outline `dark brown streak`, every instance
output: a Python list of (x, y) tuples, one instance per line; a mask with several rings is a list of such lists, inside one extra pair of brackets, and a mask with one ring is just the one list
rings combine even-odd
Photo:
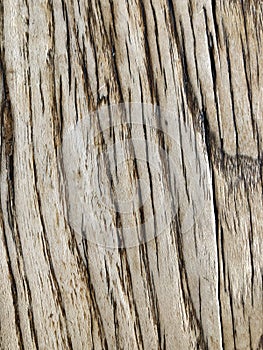
[(153, 15), (154, 22), (155, 28), (155, 37), (157, 50), (158, 56), (158, 60), (161, 71), (163, 70), (162, 65), (161, 54), (159, 44), (159, 34), (158, 30), (157, 19), (156, 12), (153, 5), (152, 0), (150, 0), (151, 7)]
[(196, 49), (196, 38), (194, 29), (193, 16), (193, 5), (190, 1), (188, 8), (188, 11), (191, 27), (193, 39), (194, 48), (193, 49), (194, 53), (195, 65), (195, 69), (196, 73), (197, 81), (199, 84), (198, 69), (198, 63)]
[[(141, 327), (140, 320), (137, 308), (135, 296), (133, 291), (132, 276), (127, 256), (127, 250), (125, 249), (120, 249), (119, 251), (120, 259), (125, 261), (126, 272), (127, 280), (127, 292), (130, 308), (134, 308), (135, 316), (135, 333), (137, 341), (142, 347), (144, 350), (143, 341), (143, 337)], [(132, 300), (129, 299), (133, 298), (132, 299)], [(131, 298), (130, 296), (131, 293)]]
[(129, 71), (130, 77), (131, 75), (131, 67), (129, 53), (127, 41), (125, 43), (126, 47), (126, 51), (128, 64)]
[[(94, 110), (95, 108), (95, 104), (94, 97), (91, 91), (91, 87), (88, 72), (87, 67), (85, 46), (84, 43), (84, 38), (83, 41), (83, 47), (82, 51), (80, 47), (78, 44), (78, 48), (80, 64), (82, 70), (83, 78), (84, 91), (86, 96), (87, 103), (90, 111)], [(98, 71), (96, 56), (95, 57), (95, 61), (96, 73)], [(95, 56), (96, 55), (96, 51), (94, 51)], [(98, 81), (97, 83), (97, 88), (98, 86)]]
[[(46, 229), (43, 213), (42, 214), (41, 196), (38, 187), (38, 183), (37, 168), (35, 160), (35, 149), (34, 145), (33, 124), (32, 98), (31, 81), (31, 74), (29, 68), (28, 75), (29, 97), (30, 123), (31, 127), (32, 158), (33, 170), (35, 190), (38, 203), (39, 215), (42, 228), (43, 236), (42, 238), (43, 248), (46, 253), (46, 258), (47, 256), (53, 283), (56, 289), (57, 297), (57, 301), (59, 306), (61, 310), (62, 315), (65, 321), (68, 344), (69, 349), (73, 349), (67, 323), (67, 319), (64, 305), (58, 281), (57, 280), (54, 268), (48, 239), (48, 235)], [(55, 73), (53, 69), (53, 81), (55, 78)], [(54, 95), (53, 100), (56, 101), (56, 97)], [(55, 91), (55, 84), (53, 88)]]
[[(246, 80), (247, 89), (247, 93), (250, 109), (250, 114), (253, 132), (253, 136), (255, 140), (256, 136), (256, 133), (258, 137), (258, 132), (256, 123), (254, 119), (253, 102), (252, 90), (251, 81), (251, 73), (249, 77), (249, 75), (247, 66), (247, 62), (245, 49), (242, 37), (241, 35), (240, 37), (242, 48), (242, 53), (243, 63)], [(248, 52), (248, 62), (249, 60), (249, 50)], [(259, 143), (258, 145), (258, 150), (259, 148)]]
[[(224, 282), (224, 289), (225, 293), (227, 292), (226, 285), (227, 287), (226, 280), (226, 271), (225, 254), (225, 244), (224, 235), (224, 231), (220, 222), (219, 221), (220, 227), (220, 246), (221, 250), (222, 264), (222, 271)], [(219, 273), (221, 272), (219, 271), (218, 271)]]
[[(224, 348), (224, 342), (223, 321), (222, 313), (221, 296), (221, 291), (220, 274), (221, 272), (220, 253), (219, 247), (220, 243), (220, 232), (222, 235), (222, 228), (220, 231), (219, 212), (217, 194), (216, 187), (215, 172), (213, 162), (213, 145), (211, 142), (211, 135), (210, 126), (205, 110), (204, 113), (204, 134), (207, 151), (209, 162), (210, 171), (212, 178), (213, 203), (215, 225), (216, 241), (217, 254), (218, 274), (217, 282), (218, 284), (218, 293), (217, 297), (219, 306), (220, 330), (222, 342), (221, 347)], [(223, 249), (222, 245), (221, 249)], [(222, 244), (222, 240), (221, 243)]]
[(30, 326), (31, 336), (35, 344), (37, 350), (39, 347), (37, 331), (35, 324), (33, 308), (32, 296), (30, 287), (27, 275), (25, 275), (25, 280), (27, 292), (29, 306), (28, 307), (28, 317), (30, 322)]
[(230, 308), (232, 324), (232, 330), (234, 345), (234, 350), (236, 350), (236, 332), (235, 321), (234, 314), (233, 303), (232, 292), (230, 279), (229, 272), (228, 273), (228, 278), (229, 292), (229, 296)]
[(178, 49), (180, 53), (181, 60), (183, 71), (183, 85), (185, 94), (187, 99), (187, 103), (193, 117), (193, 120), (195, 120), (195, 117), (200, 114), (198, 100), (194, 92), (193, 85), (192, 87), (191, 79), (189, 75), (188, 68), (186, 53), (187, 51), (185, 47), (185, 38), (183, 26), (181, 22), (180, 21), (180, 25), (182, 40), (181, 38), (182, 44), (178, 43), (179, 46)]
[(121, 349), (120, 344), (120, 339), (119, 324), (117, 314), (117, 304), (115, 300), (114, 301), (113, 293), (111, 293), (111, 303), (113, 306), (113, 310), (114, 324), (114, 328), (116, 344), (116, 349)]
[(8, 273), (9, 271), (11, 290), (13, 303), (15, 318), (16, 336), (17, 334), (19, 349), (24, 350), (25, 349), (23, 339), (22, 331), (20, 321), (19, 311), (18, 294), (16, 283), (16, 280), (13, 272), (10, 253), (9, 251), (6, 233), (3, 220), (2, 217), (2, 208), (0, 208), (1, 225), (3, 232), (3, 236), (4, 244), (6, 252), (7, 259)]
[(154, 82), (155, 76), (152, 64), (153, 62), (149, 43), (148, 38), (148, 30), (146, 13), (144, 3), (142, 0), (139, 0), (139, 6), (140, 14), (143, 24), (143, 30), (145, 47), (146, 67), (147, 75), (148, 79), (148, 83), (150, 91), (151, 99), (151, 103), (154, 104), (154, 98), (155, 100), (154, 92), (155, 88), (154, 87)]
[(217, 93), (217, 73), (215, 61), (215, 53), (213, 37), (211, 32), (210, 31), (209, 33), (207, 12), (205, 8), (203, 8), (206, 26), (206, 32), (208, 45), (210, 62), (211, 70), (211, 75), (213, 80), (213, 84), (214, 100), (216, 108), (217, 121), (219, 133), (220, 141), (220, 146), (222, 150), (224, 147), (223, 139), (222, 134), (219, 117), (219, 103)]
[(106, 337), (105, 330), (103, 324), (103, 320), (97, 301), (94, 287), (91, 278), (90, 270), (89, 265), (89, 260), (88, 247), (87, 240), (83, 239), (82, 241), (83, 245), (85, 262), (86, 263), (85, 274), (85, 279), (87, 283), (87, 290), (89, 303), (89, 305), (91, 301), (91, 305), (93, 314), (91, 318), (94, 317), (98, 324), (98, 329), (99, 337), (101, 341), (102, 348), (106, 350), (108, 350), (107, 338)]
[(247, 193), (247, 200), (249, 211), (249, 216), (250, 226), (248, 239), (249, 241), (250, 263), (251, 263), (251, 298), (252, 308), (254, 305), (254, 292), (253, 294), (254, 287), (255, 269), (254, 265), (253, 252), (253, 248), (254, 240), (253, 238), (254, 234), (253, 217), (251, 205), (249, 195), (250, 191), (248, 187), (246, 186), (245, 185), (246, 190), (245, 193)]
[(47, 233), (43, 214), (42, 211), (41, 199), (40, 194), (37, 183), (38, 183), (37, 171), (36, 166), (34, 152), (35, 154), (34, 147), (33, 148), (33, 161), (34, 177), (35, 189), (37, 197), (39, 211), (39, 215), (42, 228), (43, 236), (42, 242), (43, 244), (43, 249), (47, 258), (47, 262), (48, 262), (51, 274), (51, 280), (54, 284), (55, 289), (56, 293), (56, 300), (61, 311), (63, 317), (65, 321), (67, 338), (67, 345), (69, 349), (73, 349), (72, 343), (68, 328), (67, 321), (67, 317), (61, 291), (60, 288), (56, 275), (52, 259), (49, 242), (48, 237), (48, 233)]
[[(116, 56), (116, 54), (114, 54), (111, 61), (112, 63), (112, 69), (117, 86), (118, 90), (119, 97), (119, 101), (113, 101), (116, 103), (124, 103), (124, 97), (122, 92), (122, 88), (120, 78)], [(112, 52), (115, 53), (116, 53), (115, 44), (113, 41), (113, 34), (111, 29), (110, 29), (111, 47)]]
[(186, 313), (188, 317), (189, 323), (192, 330), (200, 334), (196, 334), (197, 344), (201, 349), (208, 350), (208, 344), (200, 321), (197, 316), (193, 301), (191, 298), (191, 295), (188, 282), (187, 271), (185, 265), (183, 250), (183, 241), (181, 232), (180, 221), (177, 216), (176, 216), (172, 229), (174, 234), (176, 235), (175, 243), (179, 259), (178, 260), (180, 279), (180, 283), (183, 296), (184, 304)]
[(66, 3), (65, 5), (64, 0), (62, 0), (64, 10), (66, 26), (67, 37), (66, 42), (67, 53), (68, 65), (68, 73), (69, 89), (69, 93), (71, 90), (71, 76), (72, 72), (71, 63), (71, 46), (70, 33), (69, 20), (67, 8)]
[(39, 72), (39, 89), (41, 98), (42, 108), (42, 114), (44, 114), (45, 110), (45, 104), (42, 88), (42, 77), (40, 69)]
[[(4, 50), (0, 49), (0, 66), (2, 85), (1, 120), (1, 131), (5, 147), (6, 166), (7, 172), (8, 196), (7, 205), (8, 221), (11, 231), (13, 242), (18, 243), (20, 248), (21, 248), (20, 236), (15, 234), (15, 202), (14, 179), (14, 162), (13, 155), (14, 133), (14, 124), (10, 98), (6, 75), (5, 56)], [(18, 296), (15, 277), (12, 268), (11, 257), (9, 251), (7, 238), (3, 220), (2, 207), (1, 209), (1, 216), (4, 238), (4, 244), (6, 249), (8, 269), (11, 281), (11, 287), (14, 311), (15, 313), (15, 318), (16, 332), (20, 349), (24, 349), (22, 330), (20, 325), (20, 321), (18, 301)], [(18, 247), (15, 243), (15, 245), (17, 256), (19, 256)], [(3, 16), (3, 7), (1, 13)], [(2, 151), (1, 156), (2, 158)]]
[(79, 119), (78, 104), (78, 93), (77, 95), (78, 87), (77, 79), (75, 76), (74, 91), (74, 103), (76, 114), (76, 123), (78, 123)]
[(220, 44), (220, 40), (218, 24), (217, 15), (217, 5), (216, 0), (211, 0), (212, 13), (214, 26), (215, 30), (216, 38), (216, 43), (218, 47), (219, 45), (217, 44)]
[[(28, 303), (29, 301), (28, 313), (32, 338), (38, 350), (38, 342), (32, 306), (32, 299), (27, 276), (25, 272), (25, 267), (21, 239), (15, 218), (16, 216), (14, 182), (15, 184), (14, 175), (14, 161), (13, 156), (14, 132), (14, 123), (10, 97), (9, 94), (9, 90), (5, 73), (6, 69), (4, 61), (4, 52), (1, 51), (1, 59), (0, 66), (2, 74), (3, 90), (3, 96), (4, 104), (1, 112), (1, 116), (3, 131), (3, 138), (5, 142), (6, 156), (6, 162), (7, 170), (9, 167), (8, 176), (8, 199), (7, 204), (8, 220), (11, 230), (17, 256), (17, 264), (20, 274), (24, 276), (23, 285), (25, 290), (27, 290), (27, 294), (29, 298)], [(16, 282), (12, 270), (12, 266), (9, 253), (7, 238), (4, 230), (4, 237), (6, 245), (6, 249), (8, 258), (8, 267), (12, 282), (11, 285), (15, 315), (16, 330), (18, 335), (19, 347), (24, 348), (22, 333), (20, 326), (20, 322), (18, 300)], [(28, 46), (28, 33), (26, 33), (27, 40), (25, 45), (25, 49), (27, 58), (29, 53)], [(23, 271), (20, 263), (19, 255), (20, 256), (23, 264)], [(26, 23), (29, 24), (28, 18)]]
[(117, 36), (116, 25), (115, 23), (114, 2), (113, 0), (109, 0), (111, 10), (112, 26), (115, 36), (116, 38)]
[(225, 29), (224, 28), (225, 37), (225, 41), (226, 53), (228, 69), (229, 79), (229, 85), (231, 98), (231, 102), (233, 121), (235, 131), (236, 139), (236, 156), (238, 159), (239, 151), (239, 138), (237, 126), (237, 120), (235, 112), (235, 98), (233, 89), (232, 78), (232, 66), (230, 58), (229, 45), (229, 40), (226, 33)]

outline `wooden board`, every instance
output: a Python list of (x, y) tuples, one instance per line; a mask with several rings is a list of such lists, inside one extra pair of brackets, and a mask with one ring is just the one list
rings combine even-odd
[(0, 224), (0, 349), (172, 349), (263, 349), (262, 310), (262, 163), (263, 107), (262, 2), (255, 0), (232, 1), (196, 0), (105, 1), (2, 0), (0, 4), (1, 135)]

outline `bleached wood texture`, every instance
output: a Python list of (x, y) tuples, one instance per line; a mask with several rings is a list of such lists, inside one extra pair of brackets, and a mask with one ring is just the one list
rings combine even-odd
[[(148, 349), (262, 349), (262, 233), (263, 229), (262, 206), (262, 137), (263, 133), (262, 104), (263, 65), (262, 44), (262, 2), (258, 0), (229, 1), (217, 0), (152, 0), (148, 1), (100, 0), (0, 0), (1, 131), (0, 288), (0, 349)], [(186, 236), (180, 233), (180, 215), (160, 235), (143, 244), (127, 248), (108, 248), (78, 237), (64, 216), (63, 175), (61, 164), (61, 146), (71, 126), (102, 106), (123, 102), (136, 102), (159, 105), (168, 110), (175, 110), (181, 123), (190, 130), (199, 153), (208, 170), (202, 178), (211, 206), (197, 220)], [(151, 187), (150, 178), (145, 186)]]

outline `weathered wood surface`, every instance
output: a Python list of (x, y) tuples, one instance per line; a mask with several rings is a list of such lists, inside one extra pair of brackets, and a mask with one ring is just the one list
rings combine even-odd
[[(0, 241), (0, 349), (7, 349), (262, 349), (262, 229), (262, 137), (263, 133), (262, 104), (263, 65), (262, 44), (262, 2), (257, 0), (231, 1), (199, 0), (102, 1), (0, 0), (1, 28), (1, 180)], [(175, 111), (179, 121), (188, 128), (197, 150), (197, 159), (208, 168), (202, 175), (202, 187), (207, 194), (208, 206), (184, 236), (180, 231), (180, 214), (176, 216), (160, 235), (142, 244), (120, 249), (101, 246), (94, 240), (79, 239), (64, 214), (63, 174), (61, 155), (63, 140), (73, 125), (101, 107), (122, 102), (138, 102), (160, 105), (166, 110)], [(152, 192), (150, 177), (145, 186)], [(92, 119), (88, 125), (96, 127), (96, 121)], [(123, 175), (124, 182), (134, 181)]]

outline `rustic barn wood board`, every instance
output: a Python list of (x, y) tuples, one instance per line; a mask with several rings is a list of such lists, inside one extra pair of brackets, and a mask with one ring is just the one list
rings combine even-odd
[[(262, 204), (263, 110), (263, 72), (262, 37), (263, 4), (261, 0), (152, 0), (148, 1), (102, 0), (0, 0), (1, 135), (0, 140), (0, 349), (77, 349), (169, 349), (173, 350), (200, 349), (263, 349), (262, 308), (262, 242), (263, 220)], [(104, 210), (98, 203), (111, 199), (118, 184), (126, 194), (135, 188), (137, 208), (131, 210), (133, 202), (119, 202), (120, 192), (113, 201), (115, 208), (106, 203)], [(124, 207), (130, 209), (129, 214), (121, 212)], [(122, 154), (122, 147), (128, 152), (129, 157)]]

